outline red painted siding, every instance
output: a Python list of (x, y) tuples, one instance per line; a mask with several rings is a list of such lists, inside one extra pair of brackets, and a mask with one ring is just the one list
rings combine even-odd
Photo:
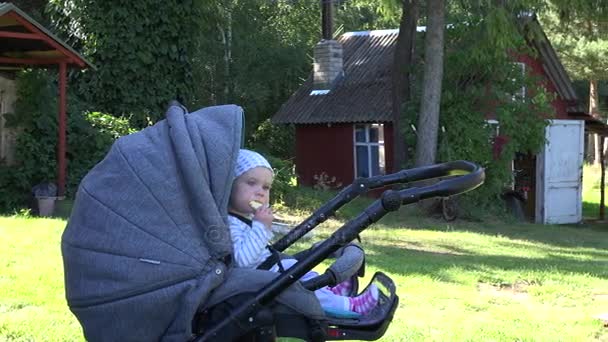
[[(316, 182), (313, 177), (324, 172), (331, 177), (336, 176), (336, 182), (344, 186), (351, 184), (354, 180), (353, 124), (334, 124), (329, 127), (325, 125), (297, 125), (296, 130), (296, 171), (300, 184), (307, 186), (313, 186)], [(398, 171), (393, 169), (393, 129), (391, 123), (386, 123), (384, 127), (385, 151), (386, 173), (392, 173)], [(382, 188), (367, 194), (376, 198), (386, 189)]]
[(562, 99), (558, 96), (557, 90), (555, 86), (550, 80), (548, 76), (543, 68), (541, 61), (531, 56), (526, 55), (522, 55), (518, 57), (518, 61), (526, 64), (527, 71), (532, 75), (537, 76), (541, 76), (543, 80), (543, 85), (548, 92), (554, 94), (556, 98), (552, 101), (552, 105), (555, 110), (555, 119), (571, 119), (567, 113), (567, 103)]
[(331, 177), (336, 177), (336, 182), (345, 185), (351, 184), (354, 177), (353, 132), (353, 124), (333, 124), (329, 126), (325, 124), (318, 125), (298, 125), (296, 128), (296, 172), (298, 176), (299, 184), (310, 186), (315, 185), (314, 175), (319, 175), (324, 172)]
[[(555, 96), (555, 97), (551, 104), (555, 111), (555, 115), (550, 118), (559, 119), (573, 119), (567, 115), (567, 103), (558, 95), (556, 87), (550, 80), (547, 74), (543, 68), (542, 63), (539, 59), (526, 55), (521, 55), (516, 57), (516, 61), (526, 64), (526, 72), (534, 76), (540, 76), (542, 84), (547, 91)], [(486, 118), (489, 119), (496, 119), (492, 104), (486, 104), (487, 111)]]

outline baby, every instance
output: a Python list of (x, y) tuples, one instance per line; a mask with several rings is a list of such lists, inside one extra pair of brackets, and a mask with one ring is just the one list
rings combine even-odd
[[(270, 269), (270, 271), (277, 272), (282, 268), (286, 269), (294, 265), (298, 261), (294, 259), (281, 259), (280, 266), (267, 247), (273, 236), (271, 228), (273, 219), (272, 210), (269, 206), (269, 198), (274, 176), (273, 170), (267, 160), (259, 154), (250, 150), (240, 149), (235, 170), (236, 177), (233, 183), (228, 209), (229, 215), (228, 217), (234, 252), (233, 257), (237, 267)], [(364, 315), (368, 313), (378, 304), (378, 288), (372, 284), (366, 291), (356, 297), (343, 296), (351, 283), (345, 282), (331, 288), (327, 287), (316, 290), (315, 294), (324, 310), (345, 311), (351, 311)], [(319, 274), (313, 272), (309, 272), (300, 280), (307, 280), (315, 277)]]

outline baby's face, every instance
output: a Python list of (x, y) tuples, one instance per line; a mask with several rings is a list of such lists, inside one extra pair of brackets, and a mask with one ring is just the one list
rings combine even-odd
[(229, 209), (235, 213), (247, 215), (254, 213), (255, 211), (250, 204), (251, 201), (256, 201), (261, 203), (265, 206), (268, 205), (271, 186), (272, 186), (273, 178), (272, 172), (268, 169), (263, 167), (256, 167), (244, 173), (235, 179), (231, 193)]

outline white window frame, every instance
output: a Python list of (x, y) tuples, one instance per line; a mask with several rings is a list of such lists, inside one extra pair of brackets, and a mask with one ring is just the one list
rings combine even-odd
[[(515, 63), (514, 63), (520, 70), (522, 78), (524, 81), (522, 85), (519, 90), (512, 95), (512, 100), (515, 101), (524, 101), (526, 98), (526, 88), (525, 84), (526, 68), (526, 64), (522, 62), (517, 62)], [(514, 83), (519, 81), (520, 80), (514, 79), (513, 80)]]
[[(500, 123), (498, 120), (492, 119), (486, 119), (485, 121), (485, 125), (486, 125), (493, 128), (495, 136), (489, 138), (491, 142), (491, 139), (500, 135)], [(510, 186), (511, 190), (514, 190), (515, 186), (515, 175), (514, 160), (511, 160), (509, 167), (509, 171), (511, 175)]]
[[(357, 158), (357, 147), (361, 146), (367, 148), (368, 162), (368, 172), (371, 178), (372, 174), (372, 146), (378, 146), (378, 158), (379, 156), (378, 164), (379, 174), (382, 175), (386, 173), (386, 160), (385, 151), (384, 128), (384, 124), (380, 123), (374, 123), (370, 124), (353, 124), (353, 149), (354, 163), (353, 165), (355, 178), (359, 178), (357, 167), (358, 163)], [(358, 126), (363, 126), (365, 130), (365, 142), (358, 142), (356, 134)], [(378, 128), (378, 142), (370, 142), (370, 129), (376, 125)]]
[[(500, 125), (498, 120), (492, 119), (486, 119), (485, 121), (485, 125), (489, 127), (491, 127), (496, 131), (492, 133), (496, 134), (493, 136), (499, 136), (500, 134)], [(489, 137), (492, 138), (494, 137)]]

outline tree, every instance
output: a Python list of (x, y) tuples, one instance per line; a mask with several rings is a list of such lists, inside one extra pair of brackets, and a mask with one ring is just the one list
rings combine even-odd
[(45, 8), (48, 4), (48, 0), (12, 0), (11, 2), (20, 9), (43, 25), (47, 25), (49, 22), (47, 17), (45, 14)]
[(411, 90), (410, 86), (411, 78), (411, 73), (416, 39), (418, 12), (418, 0), (402, 0), (402, 14), (399, 27), (399, 32), (396, 44), (393, 63), (392, 82), (392, 111), (394, 148), (393, 153), (394, 169), (399, 170), (405, 163), (407, 147), (405, 143), (404, 131), (402, 121), (403, 104), (409, 102), (411, 98)]
[(427, 0), (427, 28), (425, 37), (424, 70), (424, 79), (423, 83), (421, 105), (418, 120), (418, 132), (417, 137), (415, 166), (422, 166), (432, 164), (436, 162), (437, 142), (442, 87), (444, 54), (445, 7), (444, 0)]

